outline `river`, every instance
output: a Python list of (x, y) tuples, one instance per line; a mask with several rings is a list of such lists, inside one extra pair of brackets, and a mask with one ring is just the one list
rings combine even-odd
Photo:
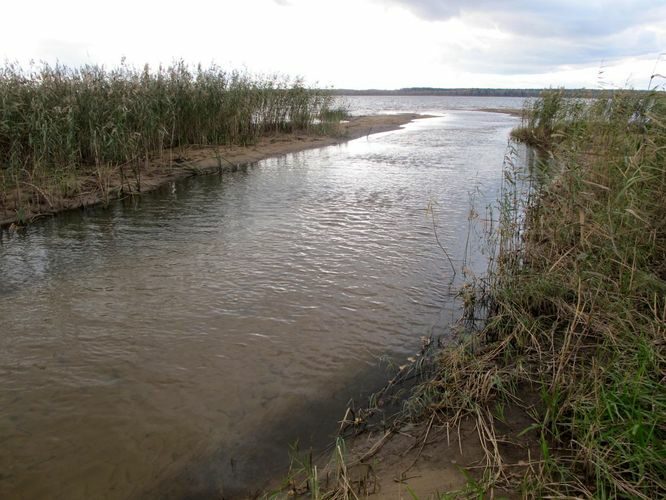
[[(478, 107), (519, 107), (521, 99), (485, 98), (483, 106), (471, 98), (353, 98), (348, 101), (353, 113), (414, 111), (438, 115), (416, 121), (398, 131), (372, 135), (343, 144), (262, 161), (235, 172), (185, 179), (138, 198), (42, 220), (17, 233), (0, 232), (0, 498), (104, 498), (183, 497), (223, 490), (228, 496), (262, 486), (264, 480), (285, 468), (289, 442), (320, 446), (331, 437), (349, 399), (361, 397), (379, 386), (387, 374), (377, 363), (383, 355), (400, 361), (417, 350), (422, 336), (445, 335), (458, 313), (451, 289), (452, 267), (436, 240), (434, 230), (458, 268), (464, 263), (479, 273), (486, 266), (478, 227), (486, 206), (497, 197), (509, 132), (519, 119), (505, 114), (469, 110)], [(469, 216), (472, 203), (481, 216), (470, 229)]]

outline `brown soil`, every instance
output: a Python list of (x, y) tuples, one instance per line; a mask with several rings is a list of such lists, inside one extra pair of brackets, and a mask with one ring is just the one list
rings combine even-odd
[(19, 220), (17, 208), (29, 206), (22, 215), (24, 220), (33, 221), (38, 218), (66, 210), (104, 203), (126, 196), (148, 192), (177, 179), (194, 175), (235, 170), (241, 165), (280, 155), (341, 143), (364, 136), (398, 129), (412, 120), (427, 116), (415, 114), (397, 114), (354, 117), (347, 122), (340, 123), (336, 131), (329, 135), (318, 135), (305, 132), (262, 137), (256, 144), (249, 146), (190, 147), (185, 149), (167, 150), (161, 155), (155, 155), (139, 167), (138, 176), (135, 171), (137, 167), (125, 166), (82, 169), (69, 190), (71, 194), (63, 195), (62, 188), (54, 189), (43, 183), (22, 183), (21, 191), (0, 192), (0, 227), (14, 224)]

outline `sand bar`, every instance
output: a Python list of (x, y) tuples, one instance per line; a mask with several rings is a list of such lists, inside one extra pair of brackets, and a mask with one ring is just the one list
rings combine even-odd
[(326, 135), (301, 132), (263, 136), (256, 144), (249, 146), (209, 146), (180, 148), (176, 150), (167, 150), (161, 155), (154, 155), (141, 166), (138, 177), (132, 166), (118, 167), (91, 168), (81, 173), (77, 180), (79, 187), (72, 196), (66, 197), (54, 195), (45, 187), (30, 185), (20, 193), (13, 191), (0, 194), (0, 226), (11, 226), (19, 221), (17, 197), (30, 198), (30, 210), (22, 214), (23, 219), (31, 221), (63, 211), (109, 202), (124, 197), (152, 191), (163, 185), (188, 176), (228, 171), (232, 171), (243, 165), (264, 159), (315, 148), (338, 144), (367, 135), (396, 130), (414, 119), (428, 117), (412, 113), (404, 114), (361, 116), (342, 122), (332, 134)]

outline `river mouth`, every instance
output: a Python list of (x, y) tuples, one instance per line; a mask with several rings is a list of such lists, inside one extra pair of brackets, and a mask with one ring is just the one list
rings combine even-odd
[(3, 233), (0, 248), (0, 315), (3, 333), (0, 339), (0, 434), (2, 441), (0, 497), (131, 498), (162, 490), (173, 479), (174, 496), (189, 496), (218, 483), (216, 464), (229, 466), (219, 474), (229, 492), (252, 489), (257, 468), (277, 470), (281, 465), (272, 459), (282, 449), (282, 464), (288, 461), (284, 443), (300, 432), (313, 437), (312, 445), (332, 431), (347, 400), (380, 386), (384, 371), (377, 369), (377, 358), (387, 355), (400, 360), (418, 349), (420, 336), (443, 334), (455, 315), (456, 307), (451, 298), (451, 268), (433, 236), (432, 208), (438, 235), (456, 264), (483, 269), (484, 255), (469, 252), (470, 196), (481, 209), (496, 198), (508, 133), (518, 120), (507, 115), (454, 110), (440, 117), (420, 120), (399, 131), (373, 135), (346, 144), (269, 159), (237, 172), (183, 180), (136, 200), (45, 220), (18, 234)]

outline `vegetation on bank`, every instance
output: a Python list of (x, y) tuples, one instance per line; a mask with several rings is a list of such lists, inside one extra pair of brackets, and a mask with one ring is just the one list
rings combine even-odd
[[(523, 126), (512, 135), (539, 148), (539, 160), (529, 173), (507, 162), (498, 225), (491, 236), (497, 248), (487, 276), (462, 288), (467, 318), (484, 317), (483, 326), (460, 337), (458, 341), (422, 357), (412, 366), (427, 378), (412, 389), (391, 429), (408, 423), (426, 422), (424, 445), (435, 428), (452, 429), (464, 423), (475, 425), (487, 456), (482, 473), (474, 478), (472, 488), (456, 492), (442, 492), (442, 498), (476, 496), (498, 490), (520, 492), (524, 497), (663, 498), (666, 494), (666, 101), (665, 93), (611, 92), (593, 101), (566, 100), (561, 92), (551, 90), (526, 110)], [(307, 462), (299, 468), (306, 475), (300, 484), (292, 474), (288, 487), (316, 498), (356, 498), (361, 484), (350, 475), (351, 465), (338, 441), (333, 461), (324, 471)], [(531, 433), (536, 432), (535, 452), (517, 463), (507, 464), (502, 451), (507, 442), (498, 424), (506, 419), (511, 407), (532, 419)], [(353, 424), (372, 414), (373, 407), (367, 414), (356, 413)]]
[[(438, 377), (421, 389), (421, 395), (435, 387), (434, 401), (424, 405), (423, 412), (434, 411), (446, 418), (455, 404), (492, 431), (492, 408), (499, 403), (528, 407), (541, 437), (539, 461), (526, 467), (521, 488), (527, 496), (568, 495), (591, 497), (657, 498), (666, 495), (666, 219), (666, 97), (665, 93), (612, 92), (591, 102), (567, 99), (558, 91), (550, 91), (527, 109), (523, 126), (512, 135), (538, 147), (543, 156), (532, 173), (533, 191), (524, 210), (516, 206), (514, 191), (508, 188), (501, 209), (498, 256), (486, 285), (474, 299), (488, 309), (488, 320), (483, 331), (442, 354)], [(485, 479), (489, 485), (519, 486), (503, 473), (500, 460), (491, 456)], [(508, 187), (516, 186), (515, 176), (508, 176)], [(538, 396), (536, 405), (530, 403), (532, 395)], [(463, 372), (465, 384), (456, 383)]]
[(81, 68), (42, 65), (25, 70), (14, 64), (6, 64), (0, 70), (0, 207), (28, 213), (32, 205), (60, 197), (70, 197), (86, 190), (81, 184), (81, 176), (90, 175), (99, 177), (110, 169), (124, 169), (139, 181), (141, 166), (152, 156), (174, 148), (215, 145), (250, 145), (263, 135), (301, 130), (319, 130), (337, 116), (329, 109), (332, 101), (329, 92), (306, 88), (301, 80), (284, 77), (264, 77), (236, 71), (228, 72), (215, 66), (193, 69), (181, 61), (166, 67), (137, 69), (124, 65), (110, 70), (100, 66), (85, 66)]

